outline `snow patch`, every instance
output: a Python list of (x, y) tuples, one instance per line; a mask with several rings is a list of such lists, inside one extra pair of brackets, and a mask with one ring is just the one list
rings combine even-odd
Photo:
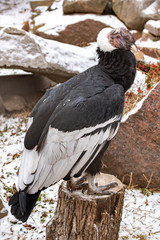
[(12, 8), (6, 6), (10, 4), (7, 4), (7, 1), (0, 1), (0, 27), (13, 26), (20, 28), (22, 27), (24, 22), (28, 20), (31, 16), (31, 11), (29, 3), (29, 0), (23, 0), (25, 1), (18, 0), (14, 0), (12, 6), (13, 4)]
[(158, 41), (153, 41), (150, 39), (145, 40), (147, 41), (141, 41), (143, 40), (139, 39), (136, 41), (136, 45), (139, 47), (137, 48), (142, 47), (151, 48), (160, 49), (160, 40)]
[(157, 85), (156, 83), (153, 88), (149, 91), (148, 92), (145, 97), (142, 98), (141, 101), (138, 102), (135, 108), (134, 108), (126, 114), (124, 115), (121, 122), (125, 122), (129, 117), (130, 116), (134, 114), (139, 111), (139, 110), (142, 106), (144, 101), (148, 98), (149, 94), (154, 90), (159, 83), (158, 81)]
[(149, 15), (152, 16), (150, 15), (155, 15), (156, 11), (157, 12), (158, 5), (157, 2), (159, 1), (155, 1), (145, 9), (142, 11), (142, 15), (143, 14), (147, 16)]
[(156, 20), (149, 20), (148, 22), (147, 20), (147, 25), (150, 25), (155, 28), (159, 29), (160, 27), (160, 20), (154, 21)]
[(134, 92), (132, 93), (137, 94), (137, 90), (140, 89), (142, 90), (145, 95), (148, 91), (147, 90), (147, 86), (145, 80), (146, 82), (146, 75), (142, 73), (143, 72), (137, 70), (136, 72), (136, 76), (134, 82), (132, 86), (128, 91), (129, 92)]

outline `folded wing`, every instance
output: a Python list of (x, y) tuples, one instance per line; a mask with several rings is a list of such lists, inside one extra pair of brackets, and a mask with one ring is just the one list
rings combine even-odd
[[(45, 107), (42, 106), (49, 101), (50, 95), (43, 99), (34, 113), (32, 117), (33, 119), (30, 124), (25, 140), (25, 148), (23, 153), (19, 175), (19, 181), (18, 185), (20, 190), (27, 189), (28, 193), (33, 194), (42, 189), (46, 188), (62, 179), (67, 179), (77, 175), (86, 169), (103, 147), (106, 141), (110, 141), (114, 136), (118, 129), (122, 114), (124, 101), (124, 88), (117, 84), (109, 87), (104, 87), (95, 94), (88, 96), (80, 94), (81, 90), (76, 93), (72, 92), (72, 96), (68, 95), (62, 100), (56, 103), (56, 107), (52, 108), (45, 119), (45, 123), (39, 123), (39, 119), (43, 120), (43, 116), (45, 116)], [(34, 138), (34, 134), (36, 133), (36, 128), (39, 124), (43, 125), (41, 132), (37, 134), (38, 137)], [(41, 118), (37, 117), (38, 114)]]

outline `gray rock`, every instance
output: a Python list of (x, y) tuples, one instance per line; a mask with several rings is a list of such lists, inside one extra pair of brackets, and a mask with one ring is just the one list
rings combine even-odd
[(66, 80), (76, 74), (92, 66), (96, 63), (96, 55), (94, 51), (88, 50), (92, 47), (95, 51), (96, 47), (95, 46), (91, 46), (87, 48), (80, 48), (73, 46), (68, 47), (68, 45), (56, 41), (44, 39), (22, 30), (11, 27), (0, 29), (0, 45), (4, 47), (0, 49), (0, 67), (12, 68), (21, 69), (26, 71), (48, 76), (56, 82), (61, 82)]
[[(1, 30), (0, 35), (0, 44), (3, 46), (9, 45), (4, 55), (4, 51), (1, 47), (0, 51), (0, 55), (1, 57), (0, 62), (0, 66), (15, 66), (19, 67), (23, 65), (24, 67), (33, 69), (36, 68), (42, 68), (42, 69), (47, 67), (47, 63), (42, 53), (40, 48), (33, 38), (31, 38), (29, 34), (25, 34), (27, 33), (23, 30), (20, 30), (16, 28), (12, 27), (8, 27)], [(12, 44), (8, 45), (10, 40), (12, 41)]]
[(30, 1), (30, 4), (32, 11), (35, 11), (36, 8), (40, 6), (48, 6), (49, 7), (53, 4), (54, 0), (39, 0), (37, 1)]
[(112, 0), (112, 6), (115, 13), (119, 19), (123, 21), (126, 25), (128, 27), (132, 29), (142, 30), (145, 23), (150, 19), (158, 20), (160, 19), (160, 15), (158, 11), (158, 10), (160, 7), (160, 1), (158, 0), (143, 0), (139, 1), (121, 0)]
[(7, 96), (7, 97), (3, 99), (3, 103), (6, 110), (10, 112), (15, 111), (19, 111), (25, 109), (26, 104), (25, 100), (22, 96), (18, 96), (19, 95), (15, 96)]
[(108, 3), (108, 0), (76, 0), (78, 1), (72, 0), (64, 0), (63, 5), (63, 10), (64, 14), (79, 13), (93, 13), (102, 14), (105, 8)]

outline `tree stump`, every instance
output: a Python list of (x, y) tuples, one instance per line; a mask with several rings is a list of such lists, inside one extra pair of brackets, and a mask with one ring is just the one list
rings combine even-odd
[(62, 182), (59, 189), (57, 206), (54, 217), (48, 222), (46, 229), (46, 239), (49, 240), (114, 240), (118, 240), (118, 236), (122, 213), (124, 196), (124, 187), (122, 183), (116, 178), (112, 175), (104, 174), (102, 173), (97, 176), (96, 181), (99, 185), (105, 185), (114, 182), (118, 183), (117, 187), (110, 189), (115, 193), (111, 195), (88, 195), (87, 193), (83, 193), (83, 189), (70, 192), (67, 186), (67, 182)]

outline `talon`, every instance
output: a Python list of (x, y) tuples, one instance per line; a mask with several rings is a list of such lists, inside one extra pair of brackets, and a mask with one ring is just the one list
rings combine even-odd
[(88, 184), (86, 183), (81, 183), (83, 184), (73, 185), (72, 187), (72, 191), (79, 190), (85, 191), (88, 187)]
[(74, 178), (72, 178), (68, 181), (67, 182), (67, 186), (68, 190), (72, 192), (77, 190), (81, 190), (83, 191), (87, 190), (88, 187), (88, 183), (87, 182), (83, 182), (87, 179), (87, 175), (85, 175), (83, 176), (77, 180), (74, 180)]
[[(113, 188), (119, 185), (118, 184), (117, 182), (114, 182), (103, 186), (99, 186), (97, 187), (105, 190), (107, 190)], [(96, 186), (97, 186), (97, 185), (96, 184)]]
[(88, 175), (88, 185), (89, 189), (88, 190), (88, 194), (92, 195), (96, 194), (103, 195), (111, 195), (115, 193), (112, 191), (108, 191), (108, 190), (117, 186), (118, 186), (117, 182), (113, 182), (109, 184), (101, 186), (98, 186), (98, 183), (94, 181), (95, 178), (96, 177), (89, 174)]
[(110, 191), (102, 191), (98, 189), (92, 190), (93, 189), (88, 189), (87, 194), (92, 195), (111, 195), (116, 194), (114, 192)]

